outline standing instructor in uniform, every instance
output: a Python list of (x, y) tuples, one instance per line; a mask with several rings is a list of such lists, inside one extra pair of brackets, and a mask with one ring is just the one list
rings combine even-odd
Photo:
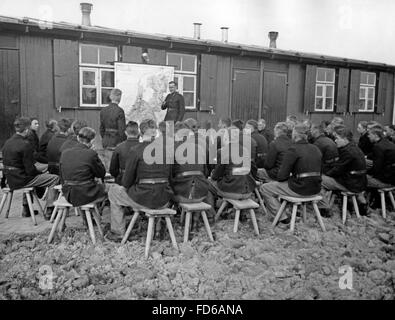
[(185, 106), (184, 97), (180, 94), (177, 91), (177, 85), (174, 81), (170, 81), (172, 82), (169, 82), (169, 89), (170, 93), (166, 98), (161, 108), (163, 110), (167, 109), (167, 113), (165, 117), (164, 121), (170, 121), (179, 122), (183, 121), (184, 116), (185, 112)]

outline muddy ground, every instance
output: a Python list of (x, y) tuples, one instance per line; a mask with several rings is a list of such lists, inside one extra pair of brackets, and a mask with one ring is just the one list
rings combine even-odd
[[(382, 220), (379, 209), (357, 222), (354, 212), (345, 227), (341, 224), (339, 209), (335, 208), (335, 216), (324, 221), (328, 232), (323, 233), (311, 212), (306, 226), (298, 218), (295, 233), (291, 234), (286, 228), (278, 227), (272, 231), (270, 227), (270, 219), (258, 213), (261, 236), (255, 237), (250, 219), (241, 223), (238, 234), (233, 234), (233, 219), (224, 219), (211, 226), (217, 241), (210, 243), (203, 226), (188, 244), (182, 244), (183, 230), (177, 218), (173, 223), (180, 248), (179, 254), (172, 249), (168, 236), (162, 241), (155, 239), (152, 246), (151, 257), (147, 260), (143, 259), (147, 221), (143, 219), (141, 232), (125, 245), (109, 242), (100, 242), (93, 247), (85, 228), (68, 228), (62, 237), (57, 237), (51, 246), (46, 243), (49, 231), (36, 235), (9, 235), (0, 237), (0, 299), (395, 299), (395, 213), (389, 213), (386, 221)], [(352, 282), (347, 282), (348, 288), (339, 289), (339, 280), (342, 275), (338, 270), (343, 266), (350, 266), (352, 271)], [(40, 281), (45, 284), (41, 275), (49, 267), (53, 273), (52, 289), (40, 289)]]

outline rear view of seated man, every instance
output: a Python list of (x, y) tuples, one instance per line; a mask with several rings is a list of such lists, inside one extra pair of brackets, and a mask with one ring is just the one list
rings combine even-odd
[[(321, 187), (321, 160), (322, 156), (318, 147), (307, 142), (308, 128), (305, 124), (297, 123), (292, 132), (292, 139), (294, 143), (285, 154), (277, 176), (278, 180), (264, 184), (259, 188), (270, 213), (275, 217), (280, 207), (279, 195), (295, 197), (308, 197), (320, 193)], [(283, 214), (280, 221), (284, 223), (289, 223), (291, 217), (286, 217), (286, 214)]]
[(112, 156), (109, 170), (111, 175), (115, 178), (115, 182), (120, 185), (122, 184), (122, 179), (125, 168), (127, 157), (129, 152), (131, 148), (139, 144), (139, 132), (138, 123), (133, 121), (129, 121), (126, 127), (125, 133), (128, 139), (121, 143), (116, 147)]
[(256, 121), (254, 120), (248, 120), (245, 127), (248, 130), (250, 130), (252, 139), (255, 140), (257, 146), (256, 148), (256, 152), (255, 161), (257, 168), (263, 168), (264, 166), (264, 162), (267, 155), (268, 149), (268, 143), (265, 137), (258, 132), (258, 125)]
[(109, 198), (111, 206), (111, 232), (106, 235), (108, 239), (114, 241), (120, 241), (126, 230), (126, 225), (124, 213), (121, 206), (130, 207), (134, 209), (140, 209), (145, 207), (151, 209), (158, 209), (166, 207), (172, 197), (173, 193), (169, 183), (171, 169), (170, 165), (165, 163), (165, 152), (163, 152), (163, 157), (160, 157), (159, 161), (153, 161), (151, 152), (144, 152), (146, 148), (151, 148), (155, 145), (157, 149), (163, 148), (163, 143), (159, 140), (153, 140), (157, 133), (157, 127), (154, 120), (143, 120), (140, 125), (140, 131), (143, 136), (143, 142), (136, 145), (128, 153), (125, 170), (122, 181), (122, 186), (115, 184), (110, 187), (109, 194)]
[(104, 179), (106, 171), (103, 164), (99, 158), (97, 152), (92, 149), (92, 142), (96, 135), (96, 133), (92, 128), (86, 127), (80, 130), (77, 138), (79, 143), (71, 148), (65, 150), (62, 154), (60, 160), (60, 172), (63, 183), (62, 190), (63, 194), (67, 201), (76, 207), (103, 200), (106, 195), (105, 185), (97, 182), (94, 178)]
[(59, 166), (59, 162), (61, 155), (60, 149), (63, 144), (66, 140), (68, 136), (68, 131), (71, 125), (69, 120), (65, 119), (62, 119), (58, 122), (59, 132), (54, 135), (49, 142), (47, 148), (48, 167), (48, 171), (52, 174), (60, 175)]
[[(342, 125), (333, 128), (333, 134), (338, 147), (339, 159), (334, 164), (332, 168), (327, 171), (325, 175), (322, 176), (322, 186), (324, 190), (333, 191), (348, 191), (358, 193), (358, 202), (360, 203), (359, 207), (361, 215), (366, 215), (367, 209), (367, 203), (365, 198), (362, 193), (366, 188), (367, 183), (366, 176), (366, 164), (363, 152), (359, 148), (352, 140), (352, 133)], [(324, 206), (329, 209), (329, 202), (328, 195), (323, 191)], [(322, 215), (331, 215), (328, 209)]]
[(66, 140), (62, 145), (60, 149), (61, 154), (65, 149), (71, 148), (79, 144), (78, 139), (78, 134), (81, 129), (88, 126), (85, 120), (76, 120), (74, 121), (73, 121), (70, 128), (69, 129), (69, 134)]
[(368, 187), (373, 188), (384, 188), (390, 185), (395, 185), (395, 145), (388, 140), (389, 139), (384, 138), (384, 130), (380, 125), (376, 125), (368, 129), (368, 136), (371, 142), (373, 143), (372, 152), (373, 167), (368, 171)]
[[(53, 208), (54, 194), (52, 187), (56, 185), (59, 181), (59, 179), (56, 175), (44, 174), (37, 170), (34, 164), (34, 151), (32, 146), (29, 141), (25, 138), (28, 133), (31, 121), (27, 118), (18, 118), (14, 123), (14, 127), (17, 132), (8, 140), (6, 142), (3, 148), (3, 157), (4, 173), (11, 190), (14, 190), (31, 187), (38, 188), (44, 188), (49, 187), (49, 190), (47, 194), (47, 212), (44, 213), (46, 219), (50, 216)], [(28, 208), (27, 200), (23, 196), (23, 217), (27, 217), (31, 215)]]

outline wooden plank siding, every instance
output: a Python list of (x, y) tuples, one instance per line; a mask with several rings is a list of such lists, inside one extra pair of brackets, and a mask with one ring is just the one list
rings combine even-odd
[(338, 72), (338, 78), (337, 89), (336, 110), (335, 108), (336, 113), (341, 113), (345, 114), (348, 110), (349, 82), (349, 69), (341, 68), (340, 68)]
[(288, 79), (288, 84), (287, 105), (287, 109), (286, 111), (287, 115), (294, 115), (298, 117), (303, 115), (304, 110), (303, 106), (304, 98), (304, 88), (305, 70), (302, 65), (293, 63), (289, 64)]
[(316, 80), (317, 66), (313, 65), (307, 65), (306, 68), (305, 82), (304, 89), (304, 112), (306, 113), (310, 112), (314, 112), (315, 108), (315, 98)]

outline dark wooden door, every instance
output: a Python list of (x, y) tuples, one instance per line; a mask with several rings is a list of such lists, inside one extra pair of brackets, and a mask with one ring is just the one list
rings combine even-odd
[(21, 114), (20, 101), (20, 85), (19, 54), (18, 50), (10, 50), (0, 49), (0, 147), (1, 149), (4, 143), (13, 133), (13, 122)]
[(268, 127), (273, 129), (276, 123), (282, 121), (286, 121), (287, 86), (287, 73), (264, 71), (263, 98), (263, 103), (262, 116), (266, 121)]
[(232, 120), (239, 119), (245, 121), (251, 119), (257, 119), (259, 114), (259, 102), (260, 80), (260, 70), (242, 69), (233, 69), (233, 76), (232, 80), (233, 84), (232, 93), (232, 110), (231, 114)]

